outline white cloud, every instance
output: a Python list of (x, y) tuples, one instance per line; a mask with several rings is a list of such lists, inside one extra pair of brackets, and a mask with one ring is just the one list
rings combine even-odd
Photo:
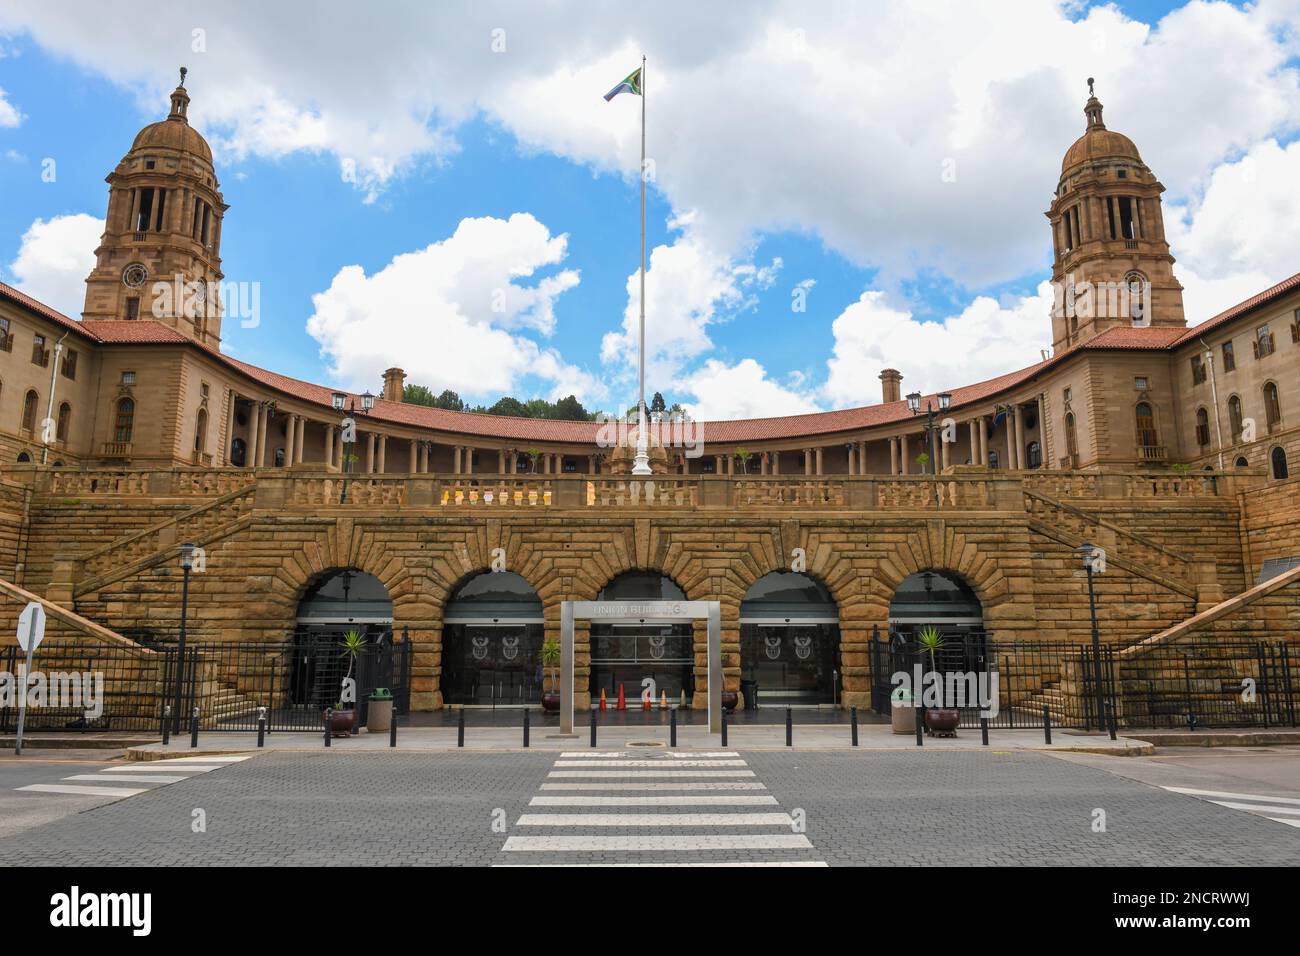
[(22, 291), (70, 317), (79, 318), (85, 302), (85, 280), (95, 266), (94, 251), (104, 230), (104, 220), (82, 213), (51, 217), (48, 221), (37, 218), (23, 235), (17, 256), (8, 268), (16, 280), (14, 285)]
[(818, 411), (819, 407), (812, 398), (793, 387), (786, 387), (769, 379), (763, 366), (749, 357), (731, 365), (711, 358), (700, 368), (675, 382), (675, 386), (696, 397), (695, 401), (681, 403), (696, 420), (725, 420), (739, 418), (780, 416)]
[(959, 314), (941, 322), (916, 320), (910, 311), (889, 306), (884, 291), (867, 291), (832, 323), (835, 343), (822, 396), (833, 408), (878, 403), (881, 397), (879, 370), (893, 367), (904, 373), (904, 391), (929, 392), (971, 384), (1039, 362), (1041, 349), (1050, 345), (1050, 310), (1054, 301), (1050, 282), (1040, 283), (1036, 296), (1020, 297), (1002, 305), (988, 296), (979, 296)]
[(1190, 324), (1197, 324), (1300, 270), (1300, 217), (1300, 140), (1282, 148), (1274, 139), (1257, 144), (1236, 162), (1225, 163), (1213, 171), (1203, 195), (1195, 205), (1170, 206), (1166, 211), (1166, 233), (1178, 261), (1174, 272), (1183, 284), (1185, 312)]
[(583, 400), (602, 399), (605, 390), (588, 374), (564, 361), (558, 352), (524, 333), (547, 337), (555, 330), (554, 300), (578, 284), (580, 275), (574, 270), (549, 271), (566, 258), (567, 236), (554, 236), (529, 213), (515, 213), (507, 220), (487, 217), (463, 219), (452, 236), (418, 251), (398, 256), (370, 277), (356, 264), (339, 270), (328, 289), (312, 297), (315, 310), (306, 327), (331, 365), (331, 374), (353, 387), (373, 387), (380, 369), (395, 365), (406, 369), (410, 380), (440, 391), (448, 387), (468, 397), (494, 398), (517, 391), (520, 381), (529, 375), (549, 384), (551, 398), (573, 393)]
[(0, 127), (15, 127), (19, 125), (24, 117), (22, 113), (13, 104), (8, 101), (5, 90), (0, 87)]

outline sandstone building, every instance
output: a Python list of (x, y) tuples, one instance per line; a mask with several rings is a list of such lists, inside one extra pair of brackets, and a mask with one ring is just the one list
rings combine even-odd
[[(918, 400), (920, 414), (902, 396), (908, 356), (881, 372), (882, 403), (816, 414), (702, 423), (703, 455), (688, 455), (664, 440), (650, 482), (627, 475), (627, 451), (601, 443), (600, 424), (497, 417), (404, 404), (401, 369), (386, 370), (383, 394), (356, 415), (356, 443), (344, 444), (342, 418), (361, 398), (258, 368), (222, 354), (221, 239), (227, 207), (206, 141), (188, 122), (188, 91), (174, 91), (169, 116), (144, 128), (110, 176), (106, 221), (79, 321), (0, 283), (0, 589), (15, 612), (33, 593), (49, 601), (55, 626), (67, 640), (130, 643), (174, 634), (181, 611), (174, 557), (182, 540), (204, 548), (204, 567), (192, 582), (190, 632), (200, 642), (282, 641), (299, 629), (406, 628), (413, 646), (412, 706), (536, 701), (541, 641), (557, 632), (560, 600), (663, 596), (721, 601), (726, 688), (753, 682), (774, 699), (797, 703), (866, 705), (873, 639), (936, 622), (954, 638), (1085, 642), (1089, 634), (1088, 595), (1075, 550), (1086, 541), (1105, 548), (1109, 565), (1097, 583), (1102, 639), (1127, 653), (1205, 633), (1296, 638), (1300, 579), (1300, 394), (1300, 273), (1190, 327), (1163, 224), (1160, 184), (1130, 139), (1106, 127), (1100, 101), (1087, 99), (1084, 134), (1067, 150), (1049, 211), (1059, 305), (1049, 317), (1054, 350), (1034, 365)], [(621, 630), (596, 623), (579, 634), (579, 700), (651, 674), (672, 698), (703, 686), (700, 641), (689, 623)], [(933, 447), (926, 433), (925, 406), (943, 407)]]

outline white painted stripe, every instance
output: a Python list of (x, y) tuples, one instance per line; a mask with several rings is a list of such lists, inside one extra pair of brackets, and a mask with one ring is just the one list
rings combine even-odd
[[(664, 758), (740, 758), (740, 753), (727, 751), (685, 751), (679, 752), (670, 750), (663, 753)], [(631, 753), (627, 751), (593, 751), (560, 752), (559, 757), (563, 759), (591, 758), (600, 759), (623, 758), (630, 757)]]
[(1275, 822), (1283, 823), (1291, 826), (1300, 828), (1300, 820), (1294, 819), (1270, 817), (1269, 819)]
[(675, 791), (683, 792), (712, 791), (766, 790), (765, 784), (758, 782), (722, 782), (683, 782), (679, 783), (659, 782), (636, 782), (544, 783), (540, 785), (540, 790), (561, 791)]
[(625, 753), (621, 751), (596, 751), (561, 752), (559, 757), (567, 759), (584, 758), (593, 758), (597, 759), (606, 758), (620, 758), (625, 756)]
[(777, 805), (776, 797), (769, 795), (733, 795), (729, 796), (689, 795), (662, 795), (658, 796), (536, 796), (531, 799), (530, 806), (571, 806), (594, 807), (639, 806), (737, 806)]
[(231, 763), (244, 761), (252, 758), (254, 754), (244, 754), (240, 755), (201, 755), (181, 757), (165, 757), (162, 762), (175, 764), (188, 762), (199, 763)]
[(1268, 803), (1274, 803), (1300, 805), (1300, 799), (1294, 798), (1267, 796), (1244, 793), (1203, 790), (1167, 786), (1163, 789), (1173, 792), (1190, 795), (1221, 798), (1232, 800), (1247, 800)]
[(34, 784), (15, 789), (21, 791), (63, 794), (97, 796), (108, 796), (127, 797), (146, 792), (148, 788), (140, 789), (113, 787), (101, 787), (81, 785), (43, 784)]
[(616, 760), (584, 761), (572, 761), (558, 760), (553, 766), (560, 767), (588, 767), (597, 766), (602, 768), (619, 767), (663, 767), (667, 766), (678, 767), (742, 767), (747, 766), (743, 760), (730, 761), (726, 760), (692, 760), (670, 761), (661, 759), (655, 760), (638, 760), (634, 759)]
[(760, 827), (773, 826), (791, 828), (791, 817), (784, 813), (743, 813), (524, 813), (519, 818), (515, 826), (590, 827), (688, 827), (706, 826), (717, 827), (750, 826)]
[(1208, 802), (1232, 809), (1254, 811), (1267, 813), (1300, 814), (1300, 807), (1285, 807), (1228, 801), (1212, 800)]
[(695, 779), (710, 777), (714, 778), (735, 777), (755, 777), (754, 771), (748, 770), (666, 770), (662, 771), (640, 770), (592, 770), (588, 771), (566, 770), (552, 770), (547, 776), (553, 778), (572, 778), (605, 779), (616, 777)]
[(507, 868), (525, 868), (548, 867), (570, 868), (593, 867), (711, 867), (739, 868), (744, 867), (787, 867), (821, 868), (830, 866), (825, 861), (667, 861), (628, 863), (606, 862), (573, 862), (518, 864), (492, 864), (496, 867)]
[(812, 845), (805, 835), (793, 834), (748, 834), (726, 835), (707, 834), (689, 835), (653, 835), (509, 836), (502, 849), (508, 852), (572, 852), (595, 851), (630, 852), (812, 849)]
[(133, 765), (128, 768), (119, 766), (112, 767), (99, 771), (103, 773), (126, 770), (133, 773), (139, 772), (154, 773), (174, 773), (178, 772), (197, 773), (206, 772), (221, 769), (221, 765), (207, 764), (186, 764), (182, 766), (163, 766), (157, 764), (168, 763), (180, 763), (180, 761), (166, 761), (149, 764)]
[(80, 781), (133, 782), (151, 785), (169, 784), (191, 778), (183, 775), (165, 775), (157, 774), (147, 775), (98, 773), (100, 774), (80, 774), (62, 778), (63, 780)]

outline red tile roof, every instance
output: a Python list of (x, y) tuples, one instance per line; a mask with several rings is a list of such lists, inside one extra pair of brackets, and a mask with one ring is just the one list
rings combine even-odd
[[(1093, 339), (1039, 363), (983, 382), (952, 389), (952, 409), (978, 404), (1026, 382), (1083, 350), (1166, 350), (1270, 302), (1300, 286), (1300, 273), (1190, 329), (1117, 327), (1108, 329)], [(67, 317), (1, 282), (0, 295), (102, 344), (145, 345), (183, 345), (193, 347), (271, 390), (331, 409), (331, 389), (285, 376), (242, 362), (192, 340), (172, 328), (152, 320), (93, 322), (93, 328)], [(380, 421), (438, 431), (514, 441), (543, 441), (588, 444), (595, 443), (601, 423), (557, 421), (460, 412), (377, 399), (370, 416)], [(779, 417), (702, 422), (704, 440), (729, 444), (835, 434), (905, 422), (914, 418), (903, 401), (839, 410)], [(923, 396), (922, 405), (934, 395)]]

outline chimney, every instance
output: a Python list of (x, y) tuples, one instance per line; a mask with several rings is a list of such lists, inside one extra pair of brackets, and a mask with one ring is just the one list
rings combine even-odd
[(882, 383), (882, 398), (884, 403), (898, 402), (901, 398), (901, 382), (903, 377), (897, 369), (886, 369), (881, 371), (879, 377)]
[(386, 401), (398, 403), (403, 402), (403, 391), (405, 372), (400, 368), (392, 367), (383, 372), (383, 391), (382, 398)]

